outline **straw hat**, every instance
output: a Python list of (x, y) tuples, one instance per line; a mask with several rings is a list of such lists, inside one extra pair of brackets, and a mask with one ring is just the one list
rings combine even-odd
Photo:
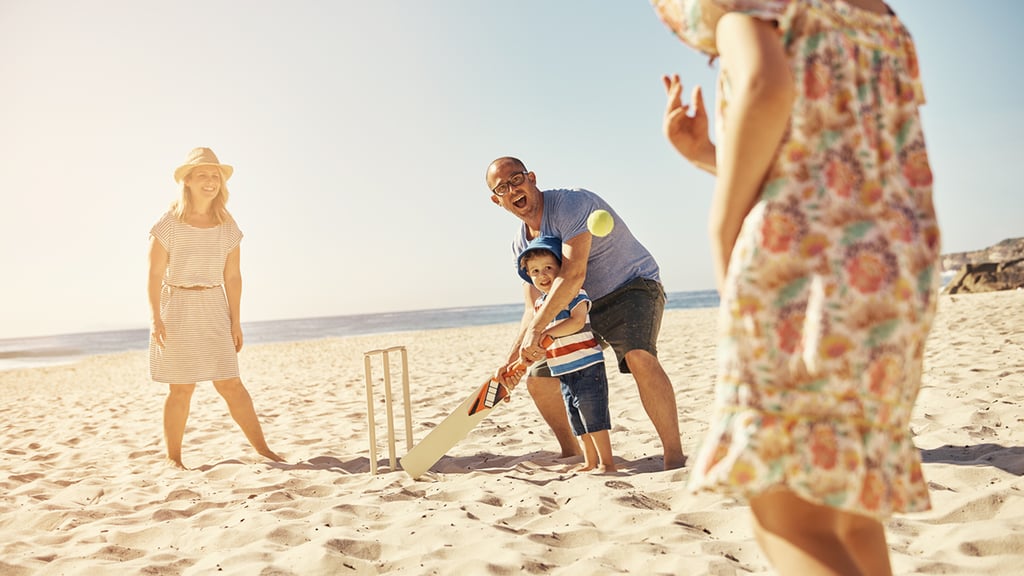
[(175, 181), (180, 183), (191, 170), (198, 166), (209, 165), (217, 166), (222, 174), (223, 181), (225, 182), (230, 178), (233, 173), (233, 167), (229, 165), (221, 164), (213, 151), (209, 148), (203, 147), (192, 149), (188, 155), (184, 164), (175, 169), (174, 174)]

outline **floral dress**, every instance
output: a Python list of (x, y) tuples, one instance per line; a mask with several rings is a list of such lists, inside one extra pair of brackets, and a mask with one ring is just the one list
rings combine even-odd
[[(719, 371), (710, 428), (695, 457), (690, 478), (691, 489), (712, 489), (747, 498), (781, 486), (809, 501), (884, 520), (894, 512), (923, 511), (931, 506), (918, 452), (912, 441), (909, 423), (921, 380), (923, 347), (933, 319), (938, 282), (939, 231), (932, 202), (932, 179), (918, 111), (923, 99), (914, 47), (909, 34), (894, 14), (875, 14), (837, 0), (715, 0), (720, 7), (776, 22), (797, 90), (791, 119), (753, 210), (747, 215), (729, 262), (720, 311)], [(653, 0), (659, 16), (686, 44), (715, 57), (714, 33), (702, 18), (699, 0)], [(719, 130), (728, 120), (729, 70), (720, 72), (716, 115)]]

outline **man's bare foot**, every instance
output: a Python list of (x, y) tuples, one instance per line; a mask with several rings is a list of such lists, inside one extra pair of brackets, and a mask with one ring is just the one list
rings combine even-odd
[(685, 466), (687, 458), (681, 451), (677, 454), (671, 454), (666, 453), (664, 457), (664, 470), (671, 470), (681, 468)]

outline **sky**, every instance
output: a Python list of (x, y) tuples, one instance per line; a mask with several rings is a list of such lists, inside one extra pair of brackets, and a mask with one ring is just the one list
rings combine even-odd
[[(716, 69), (673, 37), (645, 0), (599, 2), (588, 0), (274, 1), (0, 0), (0, 233), (0, 339), (146, 327), (150, 319), (146, 293), (148, 232), (178, 193), (171, 174), (194, 146), (209, 146), (234, 169), (229, 207), (242, 229), (242, 322), (520, 302), (520, 284), (511, 262), (509, 243), (518, 221), (491, 203), (483, 176), (491, 159), (509, 154), (523, 159), (542, 188), (585, 187), (605, 197), (659, 262), (666, 291), (712, 290), (714, 283), (706, 226), (713, 180), (677, 156), (660, 133), (665, 97), (661, 75), (679, 72), (687, 93), (699, 82), (712, 103)], [(916, 40), (928, 104), (922, 109), (945, 253), (975, 250), (1024, 233), (1024, 195), (1008, 168), (1024, 158), (1024, 110), (1021, 106), (1024, 1), (892, 0)]]

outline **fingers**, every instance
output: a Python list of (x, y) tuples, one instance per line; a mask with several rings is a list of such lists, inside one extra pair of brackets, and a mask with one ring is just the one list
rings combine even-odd
[(519, 361), (524, 365), (528, 365), (545, 359), (546, 352), (544, 348), (533, 345), (520, 348), (520, 357)]
[(666, 115), (670, 114), (677, 109), (682, 108), (681, 96), (682, 86), (678, 75), (665, 75), (663, 78), (663, 83), (665, 87), (667, 95), (667, 102)]
[(662, 80), (667, 93), (671, 92), (673, 85), (674, 84), (678, 83), (679, 78), (678, 75), (663, 75)]
[(698, 117), (706, 115), (700, 84), (694, 87), (692, 94), (692, 98), (694, 109), (694, 116)]
[(165, 332), (162, 327), (158, 327), (151, 330), (151, 338), (157, 345), (161, 349), (165, 347)]
[(497, 380), (507, 389), (511, 392), (526, 373), (527, 369), (525, 364), (518, 362), (512, 365), (502, 368), (499, 376)]
[(693, 118), (706, 116), (706, 111), (703, 98), (701, 86), (699, 84), (693, 87), (691, 99), (693, 104), (687, 105), (681, 101), (683, 87), (678, 74), (663, 76), (663, 83), (665, 87), (668, 98), (666, 114), (669, 115), (679, 109), (685, 111), (688, 116), (692, 115)]

